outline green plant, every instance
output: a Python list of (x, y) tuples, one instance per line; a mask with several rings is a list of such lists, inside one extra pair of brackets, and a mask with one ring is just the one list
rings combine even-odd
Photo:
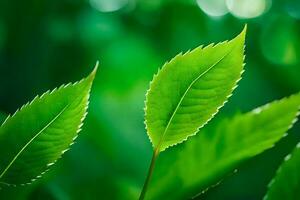
[(35, 97), (32, 101), (23, 106), (11, 116), (7, 117), (0, 128), (0, 144), (1, 148), (0, 155), (1, 159), (0, 166), (0, 183), (6, 185), (22, 185), (30, 183), (46, 172), (61, 156), (68, 149), (75, 139), (80, 130), (87, 112), (90, 91), (97, 69), (97, 65), (93, 72), (87, 77), (76, 83), (72, 84), (63, 85), (57, 89), (47, 92), (40, 96)]
[(299, 199), (300, 181), (300, 174), (299, 170), (300, 166), (300, 143), (298, 143), (294, 149), (291, 154), (289, 154), (285, 157), (284, 161), (277, 171), (276, 175), (275, 176), (271, 181), (269, 184), (269, 189), (267, 193), (264, 198), (264, 200), (281, 200), (279, 199), (292, 200)]
[(190, 136), (195, 135), (218, 111), (224, 104), (233, 91), (241, 77), (243, 71), (244, 49), (244, 44), (246, 32), (246, 25), (241, 34), (231, 41), (205, 47), (201, 46), (185, 54), (180, 54), (164, 65), (154, 77), (146, 96), (145, 111), (145, 119), (146, 129), (153, 146), (153, 155), (148, 175), (139, 199), (144, 199), (149, 182), (151, 178), (156, 160), (159, 154), (167, 148), (182, 142)]
[(273, 147), (275, 143), (281, 139), (285, 134), (294, 124), (298, 114), (300, 103), (300, 94), (296, 94), (286, 98), (273, 102), (244, 114), (237, 114), (230, 118), (225, 118), (219, 119), (201, 129), (196, 136), (182, 145), (172, 149), (161, 156), (151, 184), (149, 188), (149, 199), (187, 199), (197, 195), (218, 183), (225, 177), (233, 173), (242, 162), (261, 153), (265, 150)]
[[(189, 52), (175, 56), (171, 61), (166, 63), (154, 76), (146, 95), (145, 108), (145, 120), (146, 130), (153, 147), (153, 154), (148, 173), (140, 194), (139, 199), (200, 199), (202, 193), (218, 184), (226, 177), (235, 172), (241, 163), (274, 146), (296, 122), (299, 114), (300, 104), (300, 93), (270, 103), (243, 114), (239, 113), (230, 118), (217, 118), (213, 122), (208, 123), (218, 112), (232, 94), (244, 70), (244, 46), (247, 26), (236, 38), (215, 45), (211, 44), (205, 47), (201, 46)], [(68, 149), (80, 131), (87, 112), (90, 91), (97, 69), (97, 65), (92, 73), (82, 80), (73, 84), (64, 85), (59, 88), (35, 98), (11, 116), (7, 117), (0, 128), (0, 145), (2, 149), (0, 153), (0, 185), (23, 185), (31, 183), (47, 171), (62, 155)], [(300, 175), (297, 171), (300, 164), (299, 143), (292, 154), (288, 155), (269, 186), (265, 199), (299, 199)]]
[(153, 147), (153, 155), (147, 176), (139, 200), (144, 199), (152, 176), (157, 159), (160, 153), (169, 147), (176, 145), (199, 133), (200, 134), (183, 145), (169, 152), (161, 159), (153, 179), (147, 199), (186, 199), (195, 196), (215, 184), (228, 174), (234, 171), (238, 164), (247, 159), (256, 155), (273, 146), (284, 134), (290, 128), (297, 117), (300, 104), (300, 94), (295, 95), (283, 100), (269, 104), (242, 115), (237, 115), (232, 119), (223, 121), (211, 128), (202, 129), (215, 115), (231, 95), (241, 77), (243, 71), (244, 45), (246, 30), (246, 25), (241, 34), (232, 40), (214, 45), (202, 46), (184, 54), (180, 54), (164, 65), (153, 78), (146, 96), (145, 109), (145, 123), (148, 135)]

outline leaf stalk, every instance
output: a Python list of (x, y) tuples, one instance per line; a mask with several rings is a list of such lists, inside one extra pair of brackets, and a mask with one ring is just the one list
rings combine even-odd
[(159, 148), (156, 148), (153, 153), (153, 154), (150, 165), (146, 179), (143, 186), (142, 190), (140, 194), (139, 200), (144, 200), (148, 187), (150, 181), (152, 177), (156, 161), (159, 154)]

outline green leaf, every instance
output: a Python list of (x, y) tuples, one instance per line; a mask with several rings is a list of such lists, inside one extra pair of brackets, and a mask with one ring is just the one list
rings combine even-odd
[(241, 162), (254, 156), (273, 146), (279, 140), (283, 137), (288, 129), (291, 128), (296, 119), (300, 104), (300, 93), (285, 99), (271, 103), (245, 114), (239, 114), (230, 119), (224, 119), (211, 126), (209, 125), (200, 131), (198, 135), (184, 144), (170, 150), (161, 155), (158, 159), (157, 167), (154, 173), (153, 181), (151, 182), (148, 195), (149, 199), (186, 199), (194, 196), (204, 191), (209, 187), (217, 183), (236, 169)]
[(188, 137), (196, 134), (198, 130), (206, 124), (218, 111), (220, 107), (222, 107), (234, 90), (243, 70), (244, 50), (244, 45), (246, 30), (246, 26), (241, 34), (231, 41), (220, 43), (215, 46), (212, 44), (204, 48), (201, 46), (183, 55), (179, 54), (169, 62), (164, 65), (157, 75), (155, 75), (146, 96), (145, 109), (145, 121), (147, 132), (155, 150), (159, 152), (163, 151), (170, 146), (183, 142)]
[(95, 70), (86, 78), (77, 83), (64, 85), (59, 88), (52, 91), (48, 91), (41, 96), (34, 98), (32, 102), (26, 104), (12, 116), (7, 118), (0, 128), (0, 145), (1, 149), (0, 154), (1, 161), (0, 164), (0, 183), (8, 185), (17, 185), (29, 183), (40, 177), (59, 158), (71, 145), (81, 129), (82, 124), (87, 112), (89, 94), (96, 71), (97, 65)]
[(274, 178), (268, 185), (269, 189), (267, 193), (264, 198), (264, 200), (293, 200), (300, 199), (300, 147), (300, 143), (298, 143), (294, 150), (293, 150), (291, 154), (287, 155), (284, 160), (284, 161), (277, 171), (277, 172)]

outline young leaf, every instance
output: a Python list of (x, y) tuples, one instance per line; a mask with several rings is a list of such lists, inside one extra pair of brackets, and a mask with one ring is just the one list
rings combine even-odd
[(269, 185), (269, 189), (265, 197), (264, 196), (264, 200), (293, 200), (300, 199), (300, 170), (299, 172), (300, 166), (300, 143), (298, 143), (296, 147), (291, 154), (287, 155), (283, 163), (279, 168), (274, 178), (270, 183)]
[(145, 111), (145, 121), (147, 132), (155, 150), (159, 152), (163, 151), (170, 146), (180, 143), (193, 135), (213, 117), (224, 104), (232, 93), (243, 71), (244, 45), (246, 30), (246, 26), (241, 34), (231, 41), (205, 47), (201, 46), (183, 55), (179, 54), (169, 62), (164, 65), (157, 75), (155, 75), (146, 96)]
[(6, 119), (0, 128), (0, 148), (1, 146), (0, 156), (1, 160), (0, 165), (0, 181), (2, 184), (15, 185), (30, 183), (43, 174), (69, 147), (73, 142), (81, 128), (84, 119), (87, 113), (89, 94), (96, 71), (97, 66), (94, 71), (86, 78), (77, 83), (64, 85), (57, 89), (44, 93), (41, 97), (37, 96), (33, 101), (25, 105), (12, 116)]
[(225, 176), (233, 172), (239, 165), (243, 161), (261, 153), (265, 150), (272, 147), (276, 142), (282, 138), (288, 129), (291, 128), (297, 117), (300, 104), (300, 93), (284, 99), (271, 103), (245, 114), (239, 114), (230, 119), (224, 119), (215, 126), (208, 126), (200, 130), (198, 135), (184, 144), (172, 149), (159, 157), (156, 170), (147, 195), (148, 199), (188, 199), (198, 194), (213, 185), (219, 182)]

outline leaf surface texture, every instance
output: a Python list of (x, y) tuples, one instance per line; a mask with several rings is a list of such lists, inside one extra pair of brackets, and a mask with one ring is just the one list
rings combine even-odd
[[(276, 142), (280, 140), (297, 119), (300, 103), (300, 95), (298, 94), (266, 105), (244, 114), (238, 114), (229, 119), (227, 118), (214, 122), (204, 128), (194, 137), (182, 145), (173, 148), (161, 155), (158, 159), (156, 170), (154, 172), (154, 176), (149, 189), (148, 199), (187, 199), (196, 195), (222, 180), (221, 179), (234, 172), (241, 162), (261, 153), (265, 150), (271, 148)], [(299, 174), (295, 167), (295, 174)]]
[(231, 95), (239, 80), (243, 71), (244, 51), (244, 46), (246, 27), (242, 33), (232, 40), (214, 45), (212, 44), (203, 48), (202, 46), (184, 54), (180, 54), (173, 58), (170, 62), (166, 63), (154, 78), (150, 84), (150, 88), (147, 93), (145, 107), (145, 121), (147, 132), (154, 148), (160, 152), (173, 145), (183, 142), (188, 137), (193, 135), (211, 119), (224, 104)]
[(57, 89), (44, 93), (41, 97), (37, 96), (33, 101), (25, 105), (12, 116), (7, 118), (0, 128), (0, 148), (1, 146), (0, 156), (1, 160), (0, 165), (0, 182), (4, 184), (13, 185), (17, 185), (29, 183), (42, 175), (70, 146), (80, 130), (87, 112), (90, 89), (96, 72), (96, 69), (86, 78), (77, 83), (64, 85)]

